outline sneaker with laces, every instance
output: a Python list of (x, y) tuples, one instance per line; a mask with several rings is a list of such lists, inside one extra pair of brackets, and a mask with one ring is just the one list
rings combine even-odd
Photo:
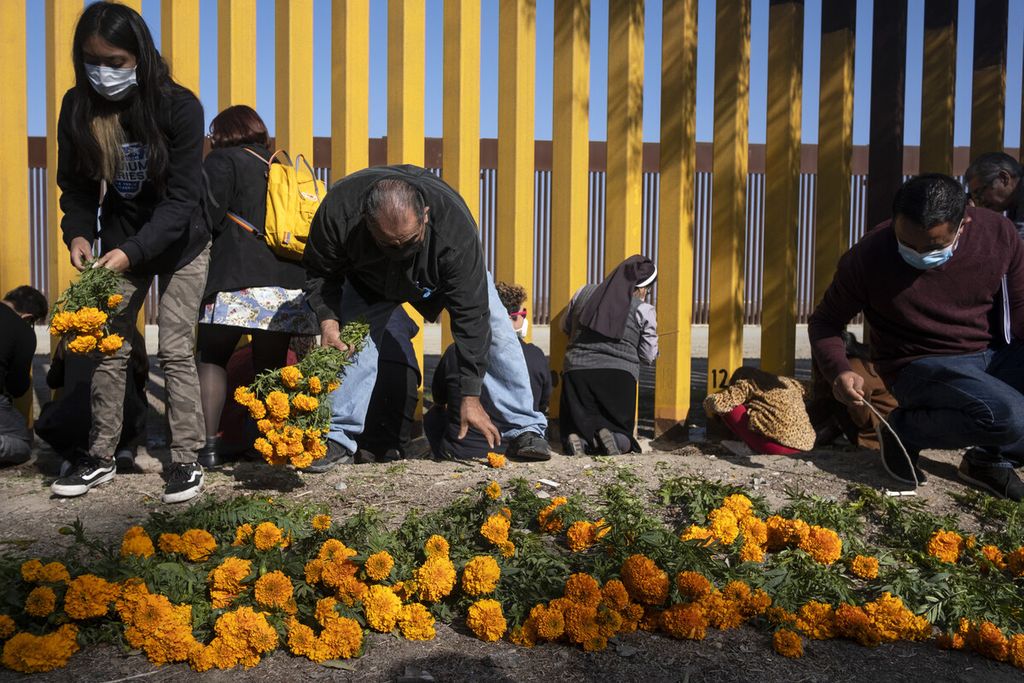
[(1024, 484), (1012, 467), (985, 467), (977, 465), (973, 465), (965, 458), (958, 469), (958, 477), (963, 481), (974, 486), (990, 492), (997, 497), (1011, 500), (1017, 502), (1024, 500)]
[(880, 452), (883, 468), (891, 477), (902, 484), (915, 486), (920, 483), (916, 478), (918, 468), (915, 466), (920, 453), (906, 451), (891, 431), (880, 423), (876, 427), (876, 433), (880, 446)]
[(305, 473), (319, 474), (325, 473), (342, 464), (349, 465), (355, 463), (355, 458), (346, 448), (336, 441), (328, 440), (327, 445), (327, 451), (324, 456), (316, 460), (309, 466), (298, 470)]
[(204, 474), (202, 466), (197, 463), (171, 463), (162, 499), (163, 503), (175, 503), (184, 502), (197, 496), (201, 491), (204, 481)]
[(548, 442), (539, 434), (532, 432), (524, 432), (513, 439), (506, 452), (506, 456), (511, 459), (520, 459), (538, 461), (546, 461), (551, 459), (551, 451)]
[(85, 456), (78, 460), (75, 465), (68, 474), (57, 479), (51, 486), (52, 494), (63, 497), (73, 497), (83, 495), (95, 486), (111, 481), (116, 473), (116, 465), (114, 461), (102, 461), (96, 458)]
[(584, 441), (580, 435), (575, 433), (568, 434), (566, 441), (566, 454), (572, 456), (580, 456), (585, 455), (586, 449)]

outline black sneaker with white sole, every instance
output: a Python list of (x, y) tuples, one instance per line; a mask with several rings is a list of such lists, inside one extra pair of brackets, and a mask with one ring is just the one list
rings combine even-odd
[(204, 475), (203, 468), (197, 463), (172, 463), (168, 472), (167, 480), (162, 498), (163, 503), (178, 503), (187, 501), (197, 496), (201, 491), (204, 481)]
[(916, 462), (920, 453), (906, 451), (892, 432), (884, 425), (880, 423), (876, 426), (876, 433), (880, 446), (881, 461), (884, 469), (892, 478), (904, 485), (915, 486), (921, 483), (915, 479), (917, 469)]
[(324, 456), (316, 460), (310, 465), (299, 470), (305, 473), (319, 474), (328, 472), (338, 465), (352, 465), (355, 461), (354, 456), (346, 448), (336, 441), (328, 440), (327, 445), (327, 451)]
[(1024, 499), (1024, 484), (1012, 467), (986, 467), (970, 464), (965, 457), (958, 470), (958, 476), (961, 480), (974, 486), (986, 490), (998, 497), (1018, 502)]
[(517, 459), (539, 461), (545, 461), (550, 460), (551, 456), (550, 446), (544, 437), (534, 432), (524, 432), (513, 439), (506, 452), (507, 457), (511, 459)]
[(63, 497), (73, 497), (85, 494), (93, 487), (110, 481), (116, 476), (116, 465), (113, 460), (103, 461), (87, 456), (80, 458), (68, 474), (57, 479), (51, 486), (52, 494)]

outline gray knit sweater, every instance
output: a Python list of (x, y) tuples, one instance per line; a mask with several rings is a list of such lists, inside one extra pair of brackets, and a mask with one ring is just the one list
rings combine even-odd
[(655, 308), (635, 297), (631, 302), (631, 307), (623, 337), (618, 341), (599, 334), (580, 324), (579, 315), (585, 303), (593, 293), (598, 285), (590, 284), (579, 289), (573, 297), (562, 321), (562, 329), (569, 337), (563, 370), (568, 371), (588, 369), (620, 369), (629, 372), (635, 379), (639, 378), (639, 363), (651, 364), (658, 357), (658, 344)]

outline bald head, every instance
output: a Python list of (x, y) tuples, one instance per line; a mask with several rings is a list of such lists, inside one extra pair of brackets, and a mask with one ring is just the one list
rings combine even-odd
[(381, 247), (396, 247), (421, 240), (428, 209), (424, 204), (422, 194), (411, 184), (403, 180), (395, 178), (378, 180), (370, 189), (365, 199), (365, 214), (370, 232)]

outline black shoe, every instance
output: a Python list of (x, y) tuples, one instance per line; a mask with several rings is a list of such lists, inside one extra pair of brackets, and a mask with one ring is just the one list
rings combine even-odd
[(328, 440), (327, 445), (327, 452), (322, 458), (315, 460), (307, 467), (299, 469), (300, 472), (318, 474), (327, 472), (339, 465), (352, 465), (355, 461), (353, 456), (346, 448), (336, 441)]
[(918, 485), (919, 481), (915, 479), (916, 475), (916, 464), (919, 453), (906, 451), (901, 445), (893, 433), (884, 425), (880, 423), (876, 427), (876, 433), (880, 446), (880, 452), (882, 464), (886, 472), (894, 479), (903, 484), (914, 486)]
[(207, 437), (206, 443), (199, 451), (197, 457), (198, 464), (205, 469), (219, 469), (223, 463), (223, 459), (220, 453), (220, 438), (217, 436)]
[(197, 463), (171, 463), (162, 499), (163, 503), (175, 503), (184, 502), (193, 498), (200, 493), (204, 482), (203, 468)]
[(551, 456), (550, 446), (542, 436), (533, 432), (524, 432), (513, 439), (506, 452), (507, 457), (511, 459), (520, 459), (540, 461), (545, 461), (550, 460)]
[(918, 485), (922, 486), (928, 483), (928, 476), (925, 471), (915, 464), (914, 469), (915, 474), (917, 478)]
[(602, 428), (597, 431), (597, 438), (601, 445), (604, 451), (608, 455), (620, 455), (622, 452), (615, 438), (615, 434), (606, 428)]
[(963, 481), (977, 487), (988, 491), (998, 497), (1018, 502), (1024, 499), (1024, 484), (1012, 467), (986, 467), (971, 465), (965, 457), (958, 469), (958, 477)]
[(83, 495), (95, 486), (112, 480), (116, 473), (116, 464), (112, 461), (103, 461), (90, 457), (85, 457), (78, 461), (70, 473), (57, 479), (51, 486), (51, 490), (55, 495), (63, 497), (71, 497)]
[(134, 472), (135, 458), (136, 454), (134, 449), (121, 449), (116, 451), (114, 460), (118, 472)]
[(575, 456), (580, 456), (585, 455), (586, 451), (585, 443), (580, 435), (575, 433), (572, 433), (567, 436), (565, 447), (566, 455)]
[(399, 450), (394, 448), (389, 448), (381, 455), (376, 457), (376, 461), (382, 463), (390, 463), (405, 459), (405, 455)]

